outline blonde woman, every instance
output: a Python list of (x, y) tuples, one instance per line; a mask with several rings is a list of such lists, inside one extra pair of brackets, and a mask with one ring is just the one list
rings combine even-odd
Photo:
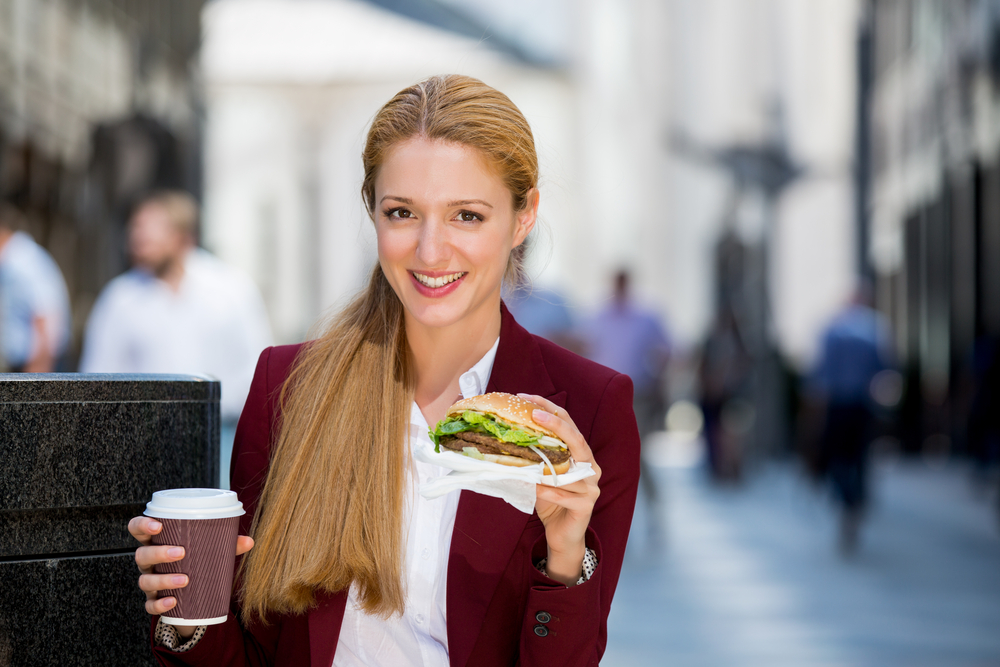
[[(169, 628), (155, 619), (175, 604), (174, 598), (156, 599), (156, 591), (186, 585), (186, 575), (152, 575), (152, 565), (183, 559), (181, 548), (148, 545), (161, 526), (145, 516), (133, 519), (129, 530), (144, 545), (136, 551), (148, 613), (154, 614), (154, 652), (162, 665), (442, 666), (447, 665), (597, 665), (606, 644), (606, 622), (622, 561), (637, 490), (639, 445), (629, 379), (529, 334), (515, 322), (501, 302), (501, 286), (519, 273), (524, 241), (535, 224), (539, 199), (537, 157), (527, 120), (505, 95), (474, 79), (455, 75), (434, 77), (399, 92), (375, 116), (365, 145), (362, 196), (377, 233), (379, 259), (366, 289), (332, 321), (324, 336), (305, 344), (264, 350), (237, 431), (230, 481), (247, 510), (237, 549), (243, 556), (229, 621), (218, 626)], [(521, 393), (540, 406), (534, 418), (561, 436), (576, 460), (590, 462), (598, 474), (565, 487), (536, 486), (536, 513), (524, 514), (498, 499), (466, 491), (430, 501), (415, 493), (419, 481), (448, 472), (412, 458), (408, 434), (436, 423), (456, 399), (489, 391)]]

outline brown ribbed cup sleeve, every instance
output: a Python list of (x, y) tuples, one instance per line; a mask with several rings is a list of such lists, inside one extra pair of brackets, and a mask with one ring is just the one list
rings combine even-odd
[(177, 606), (161, 615), (167, 617), (181, 619), (203, 619), (227, 616), (233, 581), (239, 517), (198, 520), (156, 519), (164, 526), (160, 533), (152, 537), (152, 543), (158, 545), (182, 546), (185, 550), (185, 557), (180, 561), (155, 565), (154, 570), (157, 574), (183, 573), (189, 576), (189, 584), (184, 588), (158, 591), (158, 598), (173, 596), (177, 599)]

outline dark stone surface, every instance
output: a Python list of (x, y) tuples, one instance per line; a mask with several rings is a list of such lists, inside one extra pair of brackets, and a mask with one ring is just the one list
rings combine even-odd
[(126, 529), (128, 519), (140, 513), (154, 491), (166, 488), (219, 486), (219, 382), (200, 376), (156, 375), (0, 374), (0, 666), (71, 665), (154, 665), (148, 645), (148, 623), (133, 553), (136, 546)]
[[(120, 524), (122, 505), (132, 509), (144, 505), (154, 491), (164, 488), (218, 486), (219, 383), (196, 376), (86, 375), (69, 374), (35, 375), (0, 374), (0, 558), (34, 553), (53, 554), (129, 547), (131, 540)], [(49, 520), (64, 527), (69, 517), (84, 518), (74, 528), (40, 533), (31, 527)]]
[(4, 557), (8, 558), (28, 556), (50, 557), (60, 554), (134, 548), (134, 542), (127, 530), (128, 520), (144, 512), (145, 502), (119, 505), (92, 507), (0, 511), (0, 542), (5, 544)]
[(38, 374), (16, 373), (8, 374), (0, 373), (0, 402), (40, 403), (62, 401), (101, 402), (152, 401), (184, 401), (209, 402), (219, 400), (220, 384), (209, 376), (168, 374), (108, 374), (54, 373)]
[(13, 667), (72, 666), (116, 667), (155, 665), (149, 646), (149, 618), (144, 611), (144, 596), (136, 585), (138, 574), (132, 553), (116, 555), (0, 562), (0, 665)]

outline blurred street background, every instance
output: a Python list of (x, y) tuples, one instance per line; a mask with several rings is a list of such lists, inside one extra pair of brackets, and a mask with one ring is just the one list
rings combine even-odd
[(0, 371), (203, 371), (222, 378), (224, 486), (233, 427), (260, 347), (305, 340), (313, 326), (362, 286), (375, 259), (374, 233), (361, 205), (361, 147), (370, 117), (397, 91), (433, 73), (468, 73), (508, 94), (532, 124), (541, 161), (541, 226), (531, 240), (530, 281), (505, 296), (519, 321), (536, 333), (633, 376), (643, 448), (643, 481), (627, 557), (609, 624), (607, 665), (1000, 665), (1000, 0), (310, 0), (0, 0)]

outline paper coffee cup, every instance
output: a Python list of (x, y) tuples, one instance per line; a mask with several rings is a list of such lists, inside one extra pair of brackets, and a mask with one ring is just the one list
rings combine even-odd
[(158, 520), (164, 526), (159, 534), (151, 537), (154, 545), (183, 546), (186, 554), (182, 560), (153, 566), (156, 574), (186, 574), (189, 579), (188, 586), (178, 589), (158, 591), (158, 598), (173, 596), (178, 601), (174, 607), (160, 616), (164, 623), (176, 625), (209, 625), (223, 623), (227, 619), (233, 582), (239, 519), (245, 512), (235, 492), (227, 490), (190, 488), (156, 491), (143, 514)]

